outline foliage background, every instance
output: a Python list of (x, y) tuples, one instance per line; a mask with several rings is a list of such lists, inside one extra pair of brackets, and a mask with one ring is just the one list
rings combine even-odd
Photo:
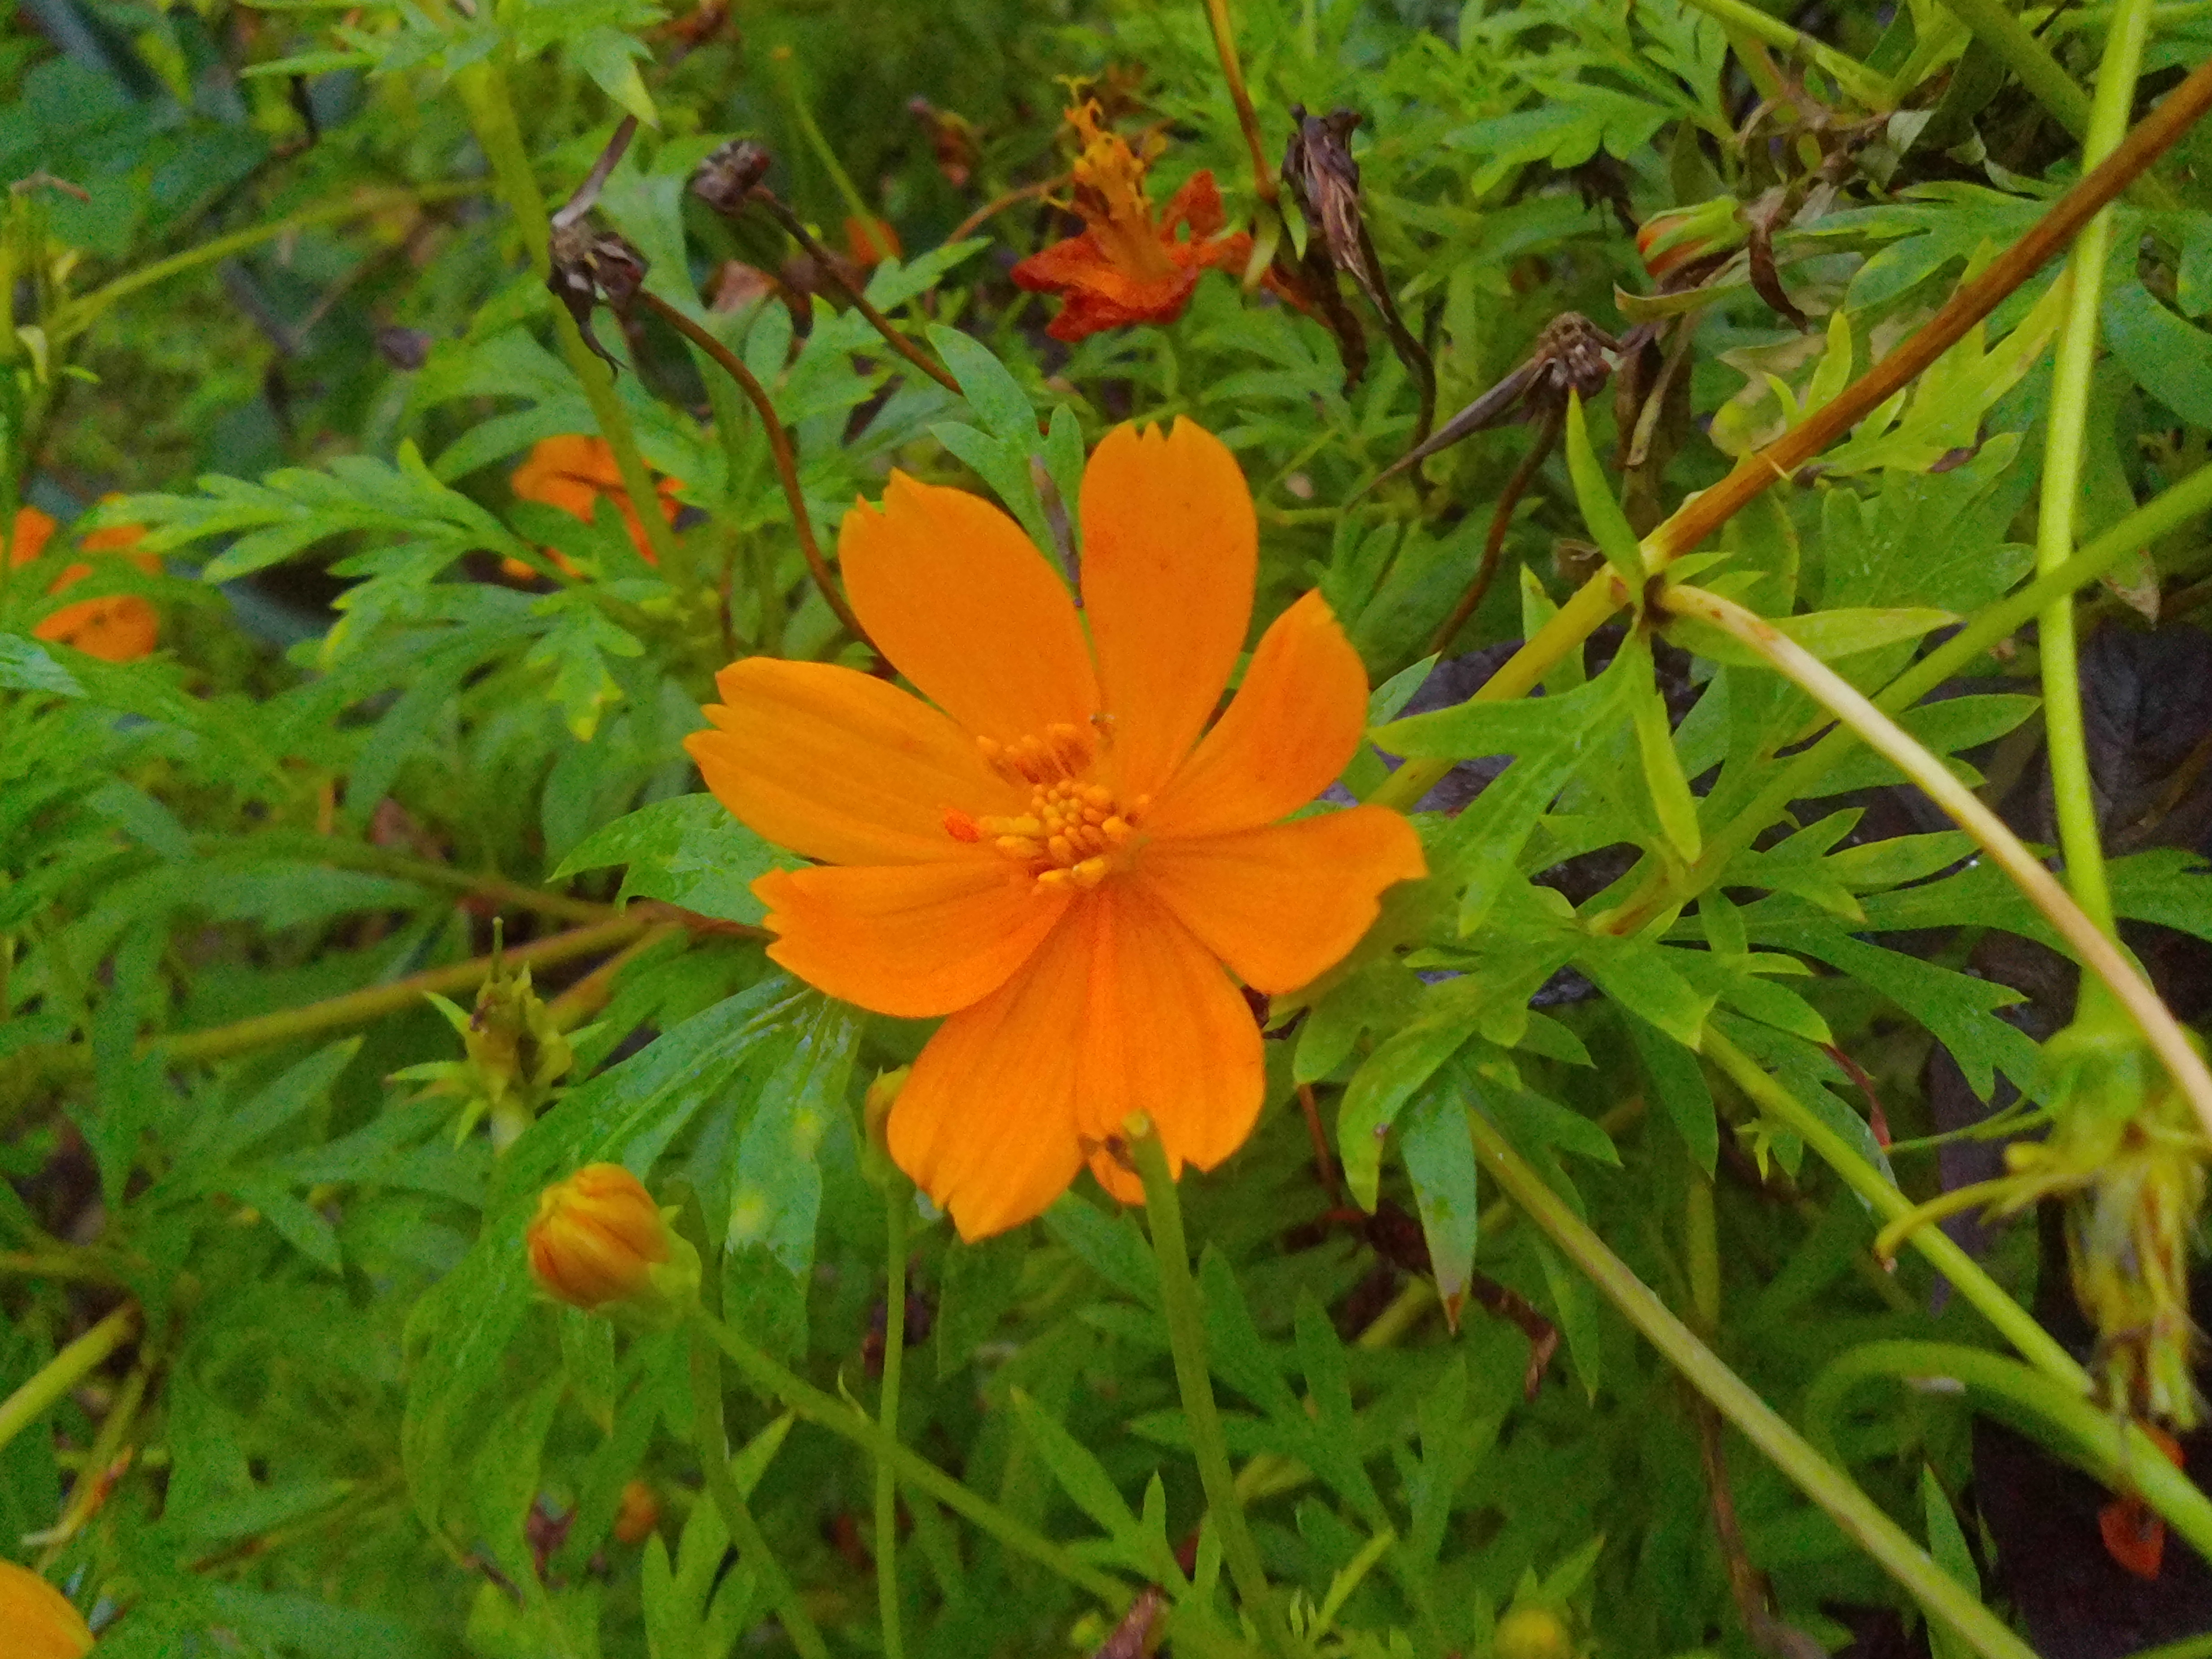
[[(1032, 197), (945, 239), (997, 197), (1065, 167), (1058, 112), (1070, 77), (1112, 89), (1125, 130), (1163, 134), (1154, 198), (1208, 167), (1249, 216), (1254, 184), (1200, 6), (819, 1), (669, 19), (647, 0), (338, 6), (35, 0), (9, 12), (0, 111), (15, 335), (8, 491), (65, 521), (118, 491), (106, 522), (139, 522), (165, 574), (102, 571), (74, 594), (143, 593), (162, 617), (156, 658), (110, 665), (30, 640), (46, 565), (0, 588), (0, 1392), (120, 1307), (138, 1334), (0, 1448), (0, 1540), (67, 1587), (102, 1628), (101, 1653), (717, 1655), (786, 1639), (702, 1492), (697, 1400), (679, 1334), (624, 1334), (533, 1296), (517, 1241), (538, 1188), (608, 1158), (645, 1175), (710, 1245), (710, 1294), (731, 1323), (821, 1384), (872, 1410), (887, 1277), (858, 1103), (869, 1078), (913, 1056), (920, 1026), (856, 1015), (770, 971), (746, 881), (777, 857), (698, 793), (679, 739), (736, 647), (832, 655), (848, 646), (808, 579), (759, 422), (673, 331), (599, 331), (625, 360), (612, 388), (646, 461), (678, 480), (681, 563), (637, 558), (611, 511), (592, 526), (517, 501), (507, 475), (539, 439), (592, 428), (487, 110), (519, 111), (526, 172), (552, 201), (583, 179), (623, 107), (652, 118), (606, 185), (602, 222), (648, 255), (654, 292), (700, 320), (766, 381), (793, 434), (809, 514), (824, 538), (892, 463), (987, 488), (1044, 534), (1084, 445), (1114, 421), (1189, 414), (1237, 450), (1261, 507), (1261, 621), (1319, 585), (1378, 687), (1376, 722), (1458, 704), (1575, 586), (1589, 532), (1565, 460), (1540, 465), (1513, 515), (1504, 577), (1430, 678), (1432, 636), (1534, 438), (1509, 426), (1444, 451), (1425, 476), (1356, 493), (1406, 449), (1417, 403), (1370, 319), (1375, 362), (1348, 389), (1329, 332), (1224, 275), (1172, 325), (1047, 340), (1008, 270), (1066, 217)], [(1775, 1650), (1731, 1592), (1731, 1566), (1771, 1586), (1773, 1613), (1831, 1649), (1928, 1641), (1911, 1600), (1770, 1462), (1731, 1435), (1724, 1474), (1741, 1551), (1717, 1541), (1694, 1395), (1486, 1179), (1463, 1132), (1471, 1105), (1785, 1416), (1866, 1344), (2003, 1346), (1917, 1256), (1875, 1263), (1876, 1219), (1802, 1138), (1692, 1050), (1708, 1030), (1917, 1200), (1991, 1167), (1925, 1141), (2036, 1089), (2039, 1043), (2070, 1018), (2072, 969), (2031, 909), (1899, 775), (1863, 750), (1802, 777), (1656, 924), (1624, 938), (1592, 924), (1695, 865), (1664, 777), (1694, 782), (1709, 842), (1779, 775), (1815, 706), (1758, 666), (1602, 635), (1514, 720), (1434, 714), (1396, 750), (1468, 763), (1420, 821), (1439, 878), (1272, 1042), (1261, 1131), (1219, 1175), (1185, 1184), (1229, 1433), (1269, 1571), (1330, 1652), (1531, 1652), (1500, 1635), (1499, 1613), (1537, 1609), (1559, 1652)], [(1380, 259), (1450, 411), (1501, 379), (1566, 310), (1616, 332), (1653, 314), (1631, 223), (1718, 196), (1797, 191), (1773, 239), (1807, 332), (1734, 266), (1682, 341), (1686, 374), (1654, 459), (1624, 480), (1637, 532), (1864, 367), (2016, 238), (2079, 170), (2061, 124), (1960, 20), (1971, 9), (1848, 3), (1794, 19), (1875, 73), (1899, 77), (1894, 112), (1679, 2), (1256, 0), (1236, 9), (1238, 46), (1271, 147), (1294, 105), (1356, 108), (1362, 202)], [(1203, 1510), (1144, 1232), (1086, 1186), (1038, 1224), (980, 1247), (915, 1220), (902, 1436), (1026, 1524), (1133, 1583), (1164, 1578)], [(1744, 603), (1846, 614), (1824, 654), (1870, 692), (1939, 625), (1986, 610), (2033, 569), (2051, 398), (2052, 269), (2030, 282), (1855, 453), (1732, 521), (1715, 543)], [(1893, 1388), (1820, 1428), (1847, 1467), (1916, 1539), (2049, 1652), (2124, 1652), (2212, 1627), (2205, 1574), (2176, 1542), (2154, 1588), (2101, 1551), (2104, 1494), (2050, 1456), (1996, 1440), (1958, 1393)], [(2201, 501), (2081, 605), (2090, 760), (2117, 909), (2185, 1019), (2207, 1006), (2212, 823)], [(2078, 539), (2187, 484), (2212, 442), (2212, 133), (2189, 136), (2120, 209), (2087, 405)], [(838, 1652), (880, 1649), (869, 1468), (845, 1444), (732, 1388), (760, 1519)], [(900, 1596), (915, 1652), (1080, 1651), (1108, 1639), (1097, 1601), (908, 1492)], [(492, 916), (572, 1034), (565, 1091), (513, 1147), (453, 1132), (456, 1103), (397, 1079), (458, 1044), (410, 975), (466, 1001), (492, 946)], [(1905, 722), (2033, 842), (2056, 840), (2033, 632), (2009, 632)], [(863, 208), (909, 255), (875, 268), (869, 292), (946, 362), (957, 397), (895, 359), (767, 219), (732, 225), (685, 193), (697, 162), (732, 135), (761, 139), (787, 202), (836, 228)], [(2085, 1353), (2062, 1262), (2028, 1224), (1979, 1240), (1991, 1276)], [(2141, 111), (2206, 57), (2200, 7), (2146, 8)], [(2102, 13), (2047, 20), (2057, 61), (2085, 83), (2104, 44)], [(766, 269), (794, 293), (741, 310), (708, 309), (728, 262)], [(610, 1534), (624, 1484), (642, 1476), (663, 1525), (641, 1548)], [(1564, 1340), (1540, 1386), (1498, 1291)], [(1346, 1167), (1318, 1168), (1297, 1098), (1313, 1091)], [(1747, 130), (1778, 61), (1802, 101)], [(587, 574), (502, 580), (557, 548)], [(1610, 400), (1593, 400), (1597, 453), (1614, 459)]]

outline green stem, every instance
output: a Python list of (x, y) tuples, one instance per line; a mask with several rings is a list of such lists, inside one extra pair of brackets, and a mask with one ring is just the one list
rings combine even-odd
[(781, 1401), (799, 1416), (836, 1434), (895, 1468), (902, 1482), (932, 1497), (1005, 1545), (1106, 1602), (1118, 1613), (1127, 1606), (1132, 1595), (1125, 1583), (1084, 1563), (1071, 1552), (1040, 1534), (889, 1436), (874, 1419), (800, 1378), (721, 1322), (700, 1311), (702, 1327), (758, 1392)]
[(1476, 1153), (1485, 1167), (1548, 1237), (1687, 1381), (1891, 1576), (1985, 1659), (2033, 1659), (2033, 1651), (1962, 1586), (1943, 1571), (1850, 1479), (1825, 1459), (1696, 1337), (1529, 1166), (1478, 1110), (1468, 1114)]
[(1239, 1596), (1268, 1651), (1287, 1659), (1297, 1651), (1268, 1581), (1239, 1499), (1211, 1382), (1203, 1315), (1190, 1268), (1176, 1187), (1162, 1140), (1147, 1125), (1144, 1133), (1131, 1136), (1131, 1150), (1144, 1183), (1146, 1209), (1159, 1275), (1162, 1304), (1194, 1460), (1225, 1560)]
[[(791, 118), (805, 142), (823, 166), (850, 212), (859, 220), (872, 245), (877, 240), (872, 229), (877, 216), (847, 172), (814, 118), (799, 88), (789, 47), (771, 49), (769, 57), (778, 88)], [(879, 254), (889, 256), (890, 249), (878, 248)]]
[(0, 1448), (5, 1445), (61, 1400), (137, 1332), (140, 1316), (137, 1304), (126, 1302), (63, 1349), (0, 1403)]
[[(533, 269), (541, 280), (550, 275), (550, 216), (515, 115), (502, 55), (471, 63), (453, 77), (477, 137), (491, 164), (501, 195), (514, 218)], [(693, 582), (683, 548), (657, 506), (657, 490), (607, 366), (591, 351), (565, 307), (553, 306), (554, 328), (564, 358), (579, 383), (603, 438), (607, 441), (653, 558), (673, 585), (683, 590)]]
[(1691, 6), (1730, 28), (1778, 49), (1799, 55), (1819, 67), (1854, 98), (1871, 110), (1887, 111), (1895, 106), (1899, 92), (1887, 78), (1869, 70), (1850, 57), (1743, 0), (1688, 0)]
[(264, 857), (279, 851), (337, 867), (378, 872), (430, 886), (472, 894), (512, 908), (574, 922), (604, 921), (619, 914), (613, 906), (516, 882), (492, 872), (473, 872), (458, 866), (412, 858), (380, 847), (308, 832), (276, 830), (250, 839), (207, 835), (195, 837), (196, 848), (204, 858), (252, 850)]
[(1832, 1427), (1850, 1392), (1869, 1377), (1953, 1378), (2006, 1408), (2002, 1414), (2020, 1427), (2056, 1429), (2066, 1443), (2066, 1454), (2115, 1491), (2137, 1493), (2206, 1559), (2212, 1562), (2212, 1500), (2179, 1469), (2141, 1427), (2004, 1357), (1955, 1344), (1881, 1340), (1851, 1349), (1827, 1365), (1808, 1389), (1802, 1413), (1809, 1436), (1833, 1458)]
[(1693, 1315), (1700, 1332), (1708, 1335), (1720, 1328), (1722, 1310), (1722, 1279), (1717, 1243), (1716, 1209), (1712, 1182), (1700, 1169), (1691, 1170), (1685, 1200), (1685, 1252)]
[[(878, 1421), (883, 1435), (897, 1444), (905, 1330), (906, 1270), (906, 1215), (911, 1197), (903, 1179), (892, 1178), (884, 1194), (887, 1266), (886, 1312)], [(879, 1619), (885, 1659), (902, 1659), (903, 1647), (896, 1556), (897, 1474), (889, 1460), (877, 1460), (874, 1505)]]
[[(2069, 257), (2070, 293), (2057, 341), (2039, 509), (2036, 554), (2038, 572), (2047, 573), (2063, 565), (2074, 551), (2075, 523), (2097, 349), (2102, 276), (2111, 241), (2114, 210), (2106, 206), (2081, 228)], [(2039, 618), (2039, 647), (2046, 737), (2058, 830), (2068, 885), (2088, 917), (2106, 934), (2114, 927), (2082, 716), (2074, 604), (2070, 597), (2054, 601)], [(2130, 0), (2115, 14), (2083, 144), (2083, 162), (2092, 167), (2115, 149), (2124, 135), (2148, 29), (2149, 0)], [(2085, 979), (2081, 990), (2093, 997), (2092, 982)]]
[[(1753, 1059), (1710, 1024), (1705, 1029), (1699, 1053), (1717, 1065), (1776, 1124), (1795, 1134), (1886, 1222), (1910, 1213), (1911, 1202), (1846, 1140)], [(2056, 1383), (2085, 1395), (2092, 1386), (2087, 1374), (2065, 1349), (1939, 1227), (1925, 1227), (1911, 1235), (1911, 1244), (2033, 1365)]]
[(269, 241), (303, 229), (368, 216), (397, 205), (448, 200), (479, 192), (481, 185), (473, 181), (453, 181), (362, 194), (289, 215), (281, 219), (222, 236), (129, 272), (60, 307), (50, 327), (50, 338), (57, 344), (71, 339), (94, 324), (107, 308), (132, 294), (207, 264), (217, 262)]
[(2079, 140), (2090, 130), (2092, 101), (2038, 39), (2001, 0), (1942, 0), (1944, 5), (1969, 27), (1976, 38), (1996, 54), (2037, 100), (2070, 134)]
[(694, 1437), (708, 1490), (744, 1563), (758, 1574), (788, 1638), (803, 1659), (829, 1659), (827, 1646), (796, 1588), (767, 1541), (731, 1473), (717, 1350), (703, 1333), (695, 1333), (690, 1359), (695, 1420)]
[(1757, 653), (1840, 720), (1856, 728), (1869, 745), (1898, 769), (1968, 835), (2043, 916), (2084, 970), (2100, 979), (2136, 1028), (2209, 1132), (2212, 1133), (2212, 1070), (2139, 969), (2081, 910), (2064, 889), (2002, 820), (1936, 757), (1833, 671), (1765, 620), (1729, 599), (1685, 584), (1668, 587), (1662, 603), (1667, 611), (1712, 623)]

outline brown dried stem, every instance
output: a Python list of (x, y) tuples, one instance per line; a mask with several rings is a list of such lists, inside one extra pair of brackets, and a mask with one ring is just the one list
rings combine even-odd
[(763, 187), (755, 186), (749, 191), (749, 198), (766, 210), (813, 259), (819, 269), (840, 289), (896, 352), (955, 395), (961, 395), (960, 385), (948, 372), (892, 324), (847, 276), (837, 258), (815, 238), (802, 222), (778, 197)]
[(1206, 0), (1206, 7), (1215, 44), (1224, 78), (1249, 150), (1255, 191), (1260, 202), (1272, 207), (1278, 199), (1279, 186), (1269, 163), (1267, 149), (1261, 138), (1254, 106), (1243, 76), (1226, 0)]
[(876, 650), (872, 641), (838, 588), (815, 536), (799, 480), (791, 442), (763, 387), (742, 361), (713, 334), (677, 308), (642, 289), (635, 297), (708, 355), (736, 381), (751, 402), (763, 424), (805, 562), (827, 605), (848, 634), (872, 653)]

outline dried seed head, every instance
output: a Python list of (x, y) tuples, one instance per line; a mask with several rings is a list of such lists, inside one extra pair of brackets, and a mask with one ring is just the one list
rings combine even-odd
[(625, 314), (639, 291), (649, 266), (641, 253), (621, 236), (579, 223), (555, 224), (550, 239), (550, 269), (546, 286), (569, 313), (589, 348), (618, 373), (620, 364), (598, 343), (590, 326), (592, 311), (602, 300), (620, 315)]
[(693, 176), (692, 192), (722, 216), (734, 217), (745, 209), (750, 191), (761, 183), (773, 161), (769, 150), (757, 141), (738, 138), (724, 144), (705, 159)]

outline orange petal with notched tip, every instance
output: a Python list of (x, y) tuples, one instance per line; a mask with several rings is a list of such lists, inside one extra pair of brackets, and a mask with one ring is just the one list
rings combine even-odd
[(1115, 769), (1125, 797), (1157, 793), (1198, 738), (1234, 665), (1249, 624), (1256, 572), (1256, 523), (1249, 492), (1232, 453), (1204, 428), (1179, 417), (1171, 433), (1124, 425), (1107, 433), (1089, 459), (1079, 496), (1084, 542), (1082, 582), (1103, 707), (1112, 719)]
[[(1077, 1123), (1085, 1139), (1100, 1146), (1123, 1135), (1127, 1115), (1141, 1110), (1149, 1116), (1177, 1176), (1185, 1163), (1211, 1170), (1241, 1146), (1249, 1134), (1262, 1101), (1265, 1068), (1261, 1034), (1254, 1012), (1213, 955), (1138, 882), (1117, 881), (1102, 889), (1089, 1011), (1081, 1024)], [(1091, 1153), (1091, 1168), (1104, 1187), (1126, 1203), (1142, 1200), (1141, 1181), (1109, 1149)]]
[(1334, 781), (1356, 751), (1366, 724), (1368, 690), (1364, 666), (1318, 592), (1309, 593), (1279, 617), (1262, 638), (1230, 708), (1166, 787), (1143, 820), (1146, 833), (1160, 839), (1218, 835), (1273, 823), (1312, 799)]
[(892, 1107), (887, 1127), (889, 1148), (896, 1164), (952, 1218), (963, 1240), (972, 1241), (1004, 1231), (1039, 1215), (1070, 1183), (1083, 1163), (1076, 1133), (1075, 1096), (1080, 1030), (1089, 996), (1091, 963), (1102, 906), (1095, 895), (1078, 897), (1024, 967), (984, 1000), (950, 1016), (925, 1047)]
[(839, 558), (850, 604), (879, 649), (916, 688), (971, 733), (1006, 742), (1063, 722), (1085, 730), (1099, 703), (1089, 653), (1072, 598), (1061, 580), (1012, 519), (981, 497), (964, 491), (922, 483), (894, 471), (880, 512), (860, 501), (846, 515), (839, 538)]
[(1274, 995), (1304, 986), (1343, 957), (1373, 924), (1382, 890), (1396, 882), (1420, 878), (1427, 871), (1418, 835), (1402, 817), (1381, 808), (1364, 806), (1216, 836), (1160, 841), (1146, 847), (1134, 879), (1165, 905), (1203, 945), (1255, 989)]
[(967, 858), (958, 862), (776, 871), (758, 878), (751, 889), (770, 908), (766, 925), (779, 935), (767, 954), (790, 972), (832, 996), (879, 1013), (906, 1018), (939, 1017), (969, 1006), (996, 989), (1028, 959), (1067, 907), (1068, 890), (1041, 887), (1029, 872), (1004, 860)]
[(990, 848), (956, 841), (944, 828), (948, 810), (975, 814), (1011, 812), (1017, 805), (1012, 790), (985, 768), (971, 740), (944, 716), (903, 690), (852, 670), (827, 665), (750, 657), (724, 669), (716, 680), (723, 702), (704, 711), (714, 728), (688, 736), (684, 743), (709, 788), (739, 820), (769, 841), (813, 859), (847, 864), (913, 864), (952, 859), (999, 860)]

